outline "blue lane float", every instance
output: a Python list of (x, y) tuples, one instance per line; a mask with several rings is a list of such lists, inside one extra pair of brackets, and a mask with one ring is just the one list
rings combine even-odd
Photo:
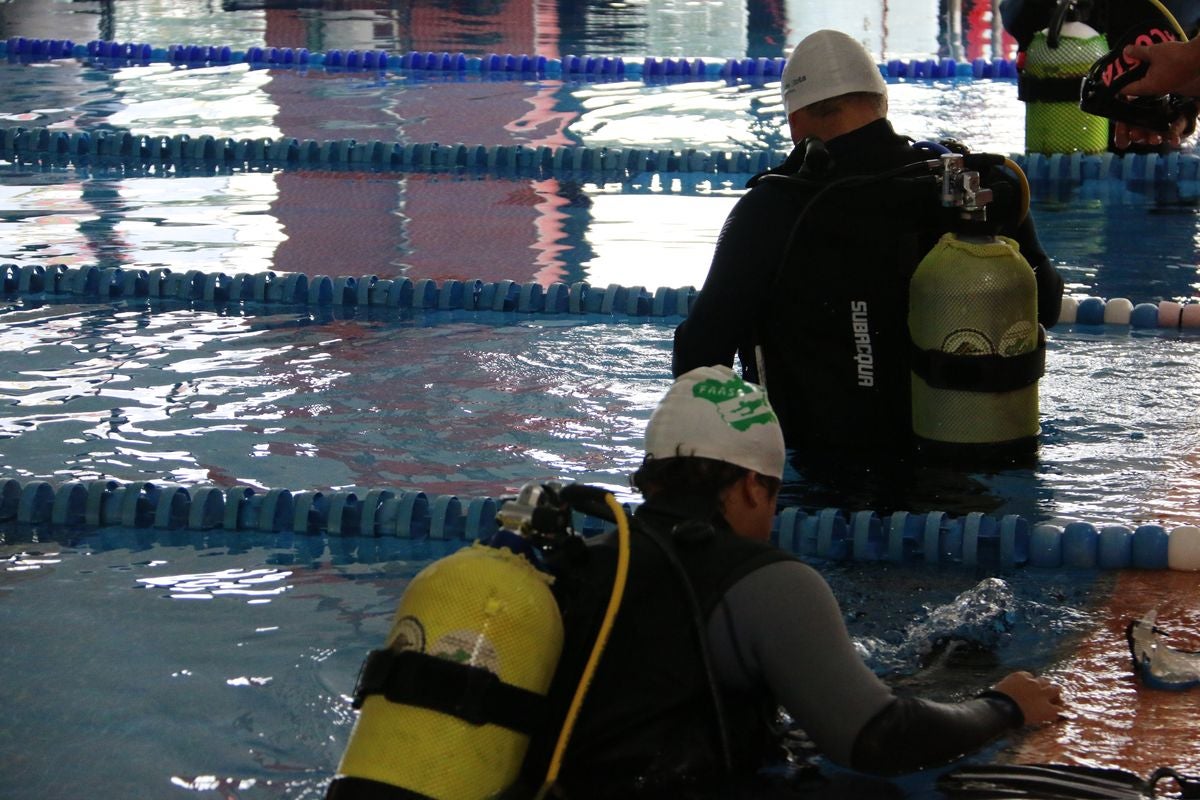
[[(466, 498), (385, 487), (329, 491), (200, 486), (147, 482), (123, 483), (109, 479), (70, 481), (57, 486), (41, 480), (4, 479), (0, 481), (0, 523), (38, 531), (111, 527), (291, 533), (312, 535), (471, 541), (488, 537), (497, 530), (496, 513), (503, 498)], [(813, 511), (790, 507), (776, 514), (771, 539), (782, 548), (810, 560), (902, 563), (1007, 569), (1021, 567), (1087, 570), (1139, 569), (1200, 571), (1200, 527), (1184, 525), (1169, 531), (1158, 524), (1097, 526), (1091, 523), (1036, 524), (1018, 515), (994, 517), (976, 511), (957, 518), (939, 511), (921, 513), (901, 511), (882, 516), (868, 510), (850, 512), (832, 507)], [(587, 536), (606, 530), (605, 521), (576, 513), (573, 525)]]
[(780, 162), (787, 154), (773, 151), (707, 151), (667, 149), (560, 147), (513, 145), (473, 146), (454, 144), (343, 140), (249, 139), (182, 134), (164, 136), (107, 130), (66, 132), (40, 128), (0, 128), (0, 159), (31, 163), (37, 161), (46, 166), (99, 166), (122, 165), (129, 169), (164, 169), (175, 166), (177, 175), (192, 173), (209, 174), (219, 170), (332, 169), (376, 171), (485, 171), (506, 174), (547, 174), (574, 172), (635, 175), (644, 173), (755, 174)]
[(1166, 300), (1155, 303), (1145, 302), (1135, 304), (1127, 298), (1112, 298), (1064, 296), (1060, 309), (1059, 325), (1074, 326), (1084, 329), (1090, 326), (1121, 326), (1137, 329), (1200, 330), (1200, 302), (1194, 301), (1183, 303), (1173, 300)]
[[(518, 79), (576, 77), (613, 80), (640, 79), (648, 81), (729, 80), (778, 80), (785, 64), (785, 58), (733, 58), (715, 59), (646, 57), (627, 61), (621, 57), (565, 55), (560, 59), (528, 54), (487, 54), (481, 57), (445, 52), (413, 52), (398, 54), (380, 50), (332, 50), (322, 53), (300, 48), (253, 46), (243, 51), (227, 45), (172, 44), (165, 47), (142, 43), (93, 40), (83, 44), (62, 40), (15, 37), (0, 41), (0, 55), (18, 63), (71, 58), (111, 65), (142, 65), (164, 63), (192, 67), (248, 63), (252, 68), (295, 68), (320, 67), (329, 71), (470, 74)], [(1016, 80), (1015, 61), (1004, 59), (976, 59), (970, 63), (947, 58), (918, 58), (906, 61), (897, 59), (878, 65), (882, 76), (894, 80)]]
[(687, 317), (697, 294), (695, 287), (658, 287), (653, 293), (641, 286), (627, 287), (616, 284), (595, 287), (586, 282), (541, 284), (533, 282), (467, 280), (381, 279), (374, 275), (333, 277), (271, 272), (233, 275), (197, 271), (173, 272), (168, 268), (146, 270), (81, 266), (0, 264), (0, 296), (21, 296), (49, 301), (65, 296), (103, 301), (118, 299), (173, 300), (211, 305), (238, 303), (299, 305), (428, 310), (452, 310), (530, 314), (592, 314), (610, 317)]
[[(146, 135), (122, 130), (68, 131), (18, 126), (0, 129), (0, 159), (46, 166), (122, 166), (128, 169), (166, 170), (174, 167), (176, 176), (219, 171), (306, 169), (377, 171), (478, 171), (525, 175), (554, 175), (562, 172), (630, 176), (652, 173), (711, 175), (752, 175), (780, 164), (788, 154), (783, 151), (713, 151), (610, 147), (440, 144), (351, 139), (317, 140), (215, 137), (205, 134)], [(1200, 181), (1200, 155), (1175, 152), (1168, 154), (1013, 154), (1010, 158), (1022, 168), (1035, 192), (1095, 184), (1106, 190), (1160, 185), (1179, 186)]]
[[(151, 270), (11, 263), (0, 265), (0, 295), (50, 300), (63, 296), (103, 300), (122, 299), (174, 300), (215, 305), (231, 303), (274, 304), (452, 311), (469, 311), (556, 315), (601, 315), (607, 317), (687, 317), (698, 293), (694, 287), (658, 287), (652, 292), (644, 286), (594, 286), (582, 280), (569, 285), (558, 281), (546, 287), (536, 282), (465, 280), (449, 279), (440, 283), (431, 279), (382, 279), (375, 275), (333, 276), (267, 272), (231, 275), (190, 270), (178, 273), (164, 267)], [(1101, 326), (1188, 331), (1200, 329), (1200, 300), (1184, 303), (1173, 301), (1134, 304), (1125, 298), (1067, 297), (1063, 298), (1059, 324), (1078, 327)]]

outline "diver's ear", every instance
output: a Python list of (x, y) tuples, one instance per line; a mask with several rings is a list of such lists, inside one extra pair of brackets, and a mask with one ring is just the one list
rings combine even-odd
[(761, 506), (770, 505), (773, 509), (776, 499), (768, 487), (761, 479), (760, 474), (748, 469), (729, 489), (738, 492), (738, 499), (742, 505), (748, 508), (757, 508)]
[(722, 496), (722, 512), (730, 527), (740, 536), (751, 539), (765, 541), (769, 539), (774, 518), (777, 498), (771, 490), (761, 481), (758, 473), (748, 470), (736, 481), (726, 488)]

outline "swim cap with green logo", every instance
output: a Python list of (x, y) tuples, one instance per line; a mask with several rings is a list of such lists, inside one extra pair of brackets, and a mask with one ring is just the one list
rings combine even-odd
[(727, 462), (761, 474), (782, 478), (785, 452), (782, 430), (762, 387), (742, 380), (727, 366), (697, 368), (679, 377), (665, 395), (653, 413), (646, 430), (646, 455), (652, 458), (669, 458), (679, 456), (702, 457)]

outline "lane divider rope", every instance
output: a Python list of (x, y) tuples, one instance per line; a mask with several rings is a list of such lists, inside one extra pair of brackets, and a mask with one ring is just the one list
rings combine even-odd
[(652, 292), (642, 286), (593, 286), (584, 280), (569, 284), (556, 282), (547, 287), (535, 282), (467, 280), (381, 279), (374, 275), (336, 277), (270, 272), (233, 275), (198, 271), (174, 272), (165, 267), (150, 270), (111, 268), (0, 264), (0, 283), (4, 295), (52, 297), (63, 295), (106, 299), (125, 298), (158, 298), (219, 304), (243, 302), (278, 303), (294, 305), (374, 307), (404, 309), (490, 311), (541, 314), (597, 314), (609, 316), (654, 317), (688, 316), (696, 294), (695, 287), (660, 287)]
[[(298, 48), (253, 46), (242, 51), (226, 45), (173, 44), (162, 48), (145, 43), (93, 40), (81, 45), (71, 40), (12, 37), (0, 42), (0, 56), (24, 63), (58, 59), (77, 59), (122, 66), (168, 63), (184, 66), (247, 64), (256, 68), (295, 68), (322, 67), (328, 71), (462, 74), (473, 73), (519, 79), (582, 76), (594, 79), (662, 81), (701, 81), (717, 79), (777, 80), (782, 74), (785, 58), (661, 58), (625, 59), (621, 57), (567, 55), (560, 59), (526, 54), (488, 54), (482, 57), (446, 52), (410, 52), (402, 55), (382, 50), (333, 50), (323, 53)], [(977, 58), (969, 62), (940, 58), (894, 59), (878, 65), (881, 74), (888, 78), (922, 80), (968, 79), (1013, 80), (1018, 76), (1014, 60)]]
[[(117, 267), (76, 266), (0, 263), (0, 294), (49, 300), (62, 296), (94, 298), (103, 301), (124, 298), (165, 299), (213, 304), (248, 303), (431, 310), (495, 311), (553, 315), (560, 314), (648, 317), (687, 317), (698, 293), (694, 286), (648, 288), (615, 284), (600, 287), (581, 280), (572, 284), (481, 280), (381, 279), (374, 275), (337, 277), (273, 272), (229, 275), (220, 272), (125, 269)], [(1126, 298), (1066, 297), (1062, 301), (1059, 324), (1081, 326), (1109, 325), (1145, 329), (1200, 330), (1200, 298), (1186, 302), (1168, 301), (1134, 303)]]
[[(126, 164), (132, 167), (176, 167), (178, 177), (193, 171), (206, 176), (218, 170), (339, 169), (382, 171), (434, 171), (467, 170), (542, 176), (560, 173), (617, 174), (669, 173), (749, 176), (781, 164), (788, 153), (774, 150), (737, 151), (569, 146), (475, 145), (344, 139), (332, 140), (215, 137), (207, 134), (146, 135), (120, 130), (71, 131), (16, 126), (0, 128), (0, 159), (16, 162), (37, 162), (47, 166)], [(1200, 181), (1200, 155), (1179, 152), (1087, 155), (1076, 154), (1013, 154), (1009, 157), (1024, 171), (1034, 191), (1097, 183), (1135, 187)]]
[(768, 151), (716, 151), (568, 146), (480, 145), (371, 141), (280, 138), (237, 139), (204, 134), (142, 135), (120, 130), (64, 131), (45, 128), (0, 127), (0, 159), (19, 161), (49, 159), (49, 165), (81, 165), (115, 163), (146, 165), (200, 165), (207, 167), (270, 169), (297, 168), (340, 168), (401, 171), (480, 170), (522, 174), (549, 174), (559, 172), (610, 173), (732, 173), (752, 175), (781, 162), (787, 153)]
[[(68, 481), (56, 486), (41, 480), (4, 479), (0, 481), (0, 522), (21, 528), (78, 530), (103, 527), (239, 531), (469, 541), (485, 538), (497, 530), (495, 515), (504, 498), (464, 498), (391, 488), (322, 491), (181, 485), (151, 482), (125, 483), (110, 479)], [(1200, 527), (1184, 524), (1171, 530), (1154, 523), (1134, 527), (1073, 522), (1064, 525), (1036, 524), (1019, 515), (990, 516), (976, 511), (957, 518), (940, 511), (917, 513), (900, 511), (885, 516), (869, 510), (850, 512), (834, 508), (809, 511), (790, 506), (776, 514), (771, 540), (781, 548), (805, 558), (830, 561), (864, 561), (998, 567), (1200, 570)], [(577, 513), (572, 523), (583, 535), (593, 535), (607, 528), (604, 521)]]

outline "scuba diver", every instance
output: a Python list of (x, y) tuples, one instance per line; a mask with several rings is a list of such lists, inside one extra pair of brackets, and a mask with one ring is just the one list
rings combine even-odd
[[(1000, 1), (1000, 13), (1004, 27), (1017, 41), (1019, 50), (1025, 50), (1038, 32), (1047, 29), (1061, 6), (1068, 5), (1075, 6), (1079, 14), (1092, 28), (1114, 39), (1141, 22), (1148, 16), (1157, 16), (1162, 13), (1156, 9), (1152, 0), (1066, 0), (1004, 0)], [(1200, 28), (1200, 0), (1161, 0), (1163, 5), (1183, 26), (1189, 38)]]
[[(940, 176), (947, 147), (919, 145), (895, 132), (887, 118), (887, 86), (872, 58), (857, 41), (839, 31), (821, 30), (801, 40), (785, 63), (781, 91), (794, 149), (782, 165), (754, 177), (724, 222), (707, 277), (687, 318), (675, 330), (672, 368), (675, 376), (701, 365), (741, 363), (744, 378), (764, 384), (805, 478), (832, 465), (874, 461), (890, 475), (877, 481), (883, 492), (905, 480), (901, 459), (925, 447), (913, 431), (917, 417), (927, 413), (957, 414), (946, 426), (959, 425), (949, 442), (978, 442), (997, 451), (1011, 438), (1025, 453), (1037, 445), (1038, 326), (1051, 327), (1058, 319), (1064, 283), (1038, 241), (1019, 169), (1000, 156), (966, 155), (968, 169), (980, 173), (979, 192), (995, 190), (986, 220), (963, 220), (964, 207), (945, 207)], [(923, 256), (931, 252), (946, 233), (958, 230), (960, 240), (1006, 239), (1005, 281), (1020, 284), (1016, 295), (988, 297), (990, 282), (967, 268), (941, 270), (941, 278), (969, 281), (938, 308), (910, 302), (910, 283)], [(957, 380), (970, 408), (949, 402), (914, 409), (914, 350), (944, 349), (951, 355), (987, 355), (978, 365), (962, 365), (974, 376)], [(1006, 359), (999, 360), (1013, 336), (1034, 353), (1019, 376)], [(970, 430), (978, 422), (1020, 416), (1014, 432)], [(937, 348), (909, 339), (938, 315)], [(872, 477), (831, 475), (830, 484), (846, 488)], [(972, 269), (982, 260), (965, 253)], [(871, 498), (877, 509), (893, 502)], [(986, 227), (963, 231), (958, 223)]]
[[(501, 512), (500, 550), (478, 544), (425, 568), (402, 598), (388, 648), (371, 653), (355, 692), (362, 712), (327, 798), (381, 798), (562, 797), (571, 800), (650, 798), (887, 797), (897, 791), (883, 779), (849, 773), (792, 780), (759, 769), (779, 755), (779, 706), (829, 760), (865, 773), (893, 774), (946, 763), (1010, 731), (1056, 720), (1063, 708), (1059, 686), (1025, 672), (1011, 673), (973, 699), (950, 704), (896, 694), (864, 664), (846, 629), (839, 605), (819, 572), (768, 543), (786, 453), (781, 428), (764, 391), (722, 366), (696, 368), (674, 381), (647, 423), (644, 461), (631, 480), (646, 498), (630, 521), (610, 494), (605, 499), (618, 528), (590, 539), (556, 534), (572, 517), (557, 495), (593, 513), (606, 504), (587, 498), (588, 486), (528, 493)], [(545, 590), (533, 567), (524, 568), (532, 577), (467, 582), (450, 560), (511, 564), (533, 542), (553, 580), (554, 601), (526, 602)], [(439, 658), (426, 657), (451, 633), (456, 645)], [(540, 618), (557, 601), (561, 626)], [(519, 738), (529, 749), (505, 749)], [(483, 610), (467, 623), (469, 607)]]
[[(1186, 85), (1156, 85), (1157, 80), (1126, 90), (1131, 76), (1125, 74), (1121, 80), (1101, 86), (1087, 70), (1091, 62), (1112, 62), (1125, 55), (1118, 74), (1135, 67), (1141, 57), (1171, 59), (1183, 52), (1175, 49), (1200, 31), (1200, 0), (1001, 0), (1000, 13), (1005, 29), (1018, 41), (1019, 95), (1031, 108), (1027, 130), (1027, 148), (1032, 152), (1111, 151), (1162, 152), (1176, 148), (1194, 130), (1197, 107), (1194, 102), (1173, 104), (1170, 119), (1158, 121), (1159, 109), (1146, 118), (1147, 103), (1140, 109), (1121, 102), (1120, 93), (1131, 95), (1172, 93), (1191, 98), (1200, 88)], [(1101, 148), (1091, 149), (1084, 144), (1091, 139), (1078, 109), (1069, 109), (1080, 101), (1080, 79), (1087, 76), (1083, 109), (1094, 116), (1109, 118), (1104, 130), (1099, 132)], [(1165, 50), (1146, 51), (1151, 41), (1169, 45)], [(1155, 27), (1167, 33), (1168, 38), (1143, 35)], [(1072, 146), (1052, 146), (1052, 142), (1076, 144)], [(1164, 76), (1169, 65), (1161, 64)]]

